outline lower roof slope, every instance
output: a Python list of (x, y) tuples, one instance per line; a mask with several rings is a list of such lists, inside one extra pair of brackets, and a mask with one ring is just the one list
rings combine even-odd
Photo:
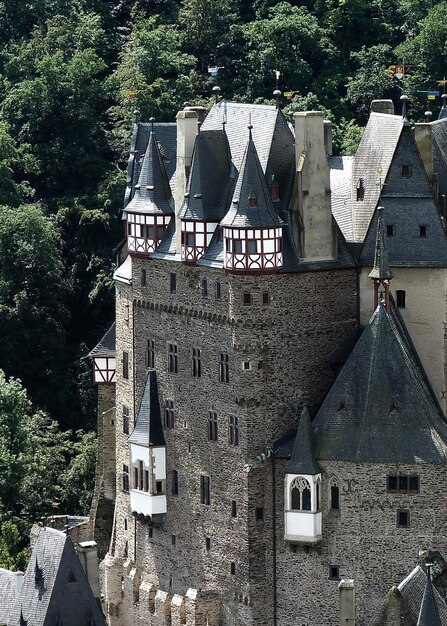
[(381, 302), (375, 312), (322, 405), (313, 423), (315, 440), (316, 459), (341, 460), (360, 462), (414, 462), (447, 463), (447, 423), (429, 383), (407, 331), (393, 303), (389, 314)]

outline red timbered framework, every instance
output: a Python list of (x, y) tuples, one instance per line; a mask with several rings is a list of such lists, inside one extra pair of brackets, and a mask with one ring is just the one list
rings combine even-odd
[(116, 382), (116, 370), (115, 357), (96, 357), (93, 359), (94, 373), (94, 382), (98, 384), (111, 384)]
[(254, 271), (275, 270), (281, 268), (283, 264), (282, 226), (279, 227), (250, 229), (242, 228), (224, 228), (225, 254), (225, 268), (230, 270), (241, 271)]
[(129, 251), (139, 254), (147, 254), (153, 252), (161, 242), (164, 237), (167, 228), (170, 222), (172, 216), (163, 214), (155, 215), (150, 215), (134, 213), (128, 213), (127, 218), (127, 229), (128, 247)]
[(194, 263), (202, 257), (206, 250), (217, 226), (217, 223), (187, 220), (182, 220), (182, 261), (186, 263)]

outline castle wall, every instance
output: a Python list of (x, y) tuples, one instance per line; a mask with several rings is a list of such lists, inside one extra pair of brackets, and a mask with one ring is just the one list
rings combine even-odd
[[(339, 567), (339, 579), (354, 579), (356, 599), (356, 625), (367, 626), (380, 607), (389, 588), (403, 580), (414, 567), (425, 550), (445, 550), (447, 546), (447, 525), (444, 508), (447, 467), (425, 464), (410, 465), (337, 462), (321, 461), (322, 472), (321, 501), (323, 523), (322, 540), (319, 548), (291, 545), (284, 541), (283, 485), (285, 461), (275, 460), (277, 515), (277, 598), (278, 626), (293, 626), (297, 624), (309, 626), (338, 626), (338, 579), (330, 580), (330, 567)], [(420, 478), (420, 492), (415, 494), (387, 493), (387, 475), (418, 474)], [(330, 491), (328, 481), (333, 476), (337, 476), (340, 488), (340, 511), (329, 510)], [(409, 510), (411, 525), (407, 528), (397, 528), (397, 512), (400, 508)]]
[[(396, 290), (404, 290), (406, 294), (406, 307), (399, 310), (404, 320), (434, 391), (443, 409), (446, 410), (446, 400), (443, 393), (447, 389), (445, 364), (446, 360), (445, 322), (447, 321), (447, 303), (446, 272), (444, 268), (408, 268), (392, 267), (393, 277), (391, 283), (391, 291), (396, 301)], [(372, 268), (362, 268), (360, 276), (360, 318), (362, 324), (367, 324), (373, 312), (373, 284), (368, 275)]]
[[(185, 598), (189, 588), (218, 593), (220, 624), (272, 624), (273, 604), (268, 559), (267, 505), (263, 469), (247, 473), (246, 467), (276, 439), (296, 427), (299, 410), (305, 398), (314, 403), (320, 400), (333, 379), (326, 357), (350, 331), (356, 321), (356, 276), (354, 270), (284, 274), (269, 276), (239, 276), (208, 268), (186, 267), (180, 263), (133, 258), (133, 287), (117, 283), (117, 416), (117, 503), (115, 511), (114, 555), (126, 581), (126, 567), (135, 568), (138, 576), (165, 598), (169, 598), (171, 615), (173, 597)], [(153, 339), (162, 413), (166, 399), (174, 402), (175, 428), (164, 428), (167, 446), (167, 516), (164, 524), (151, 526), (132, 517), (129, 494), (122, 491), (122, 466), (130, 465), (127, 435), (123, 432), (122, 405), (129, 406), (131, 429), (141, 400), (147, 371), (146, 355), (147, 341)], [(119, 615), (110, 615), (111, 626), (133, 625), (137, 601), (124, 584), (117, 592)], [(210, 476), (211, 506), (200, 503), (200, 475)], [(168, 343), (178, 344), (178, 374), (168, 373)], [(210, 410), (218, 415), (218, 441), (208, 442), (207, 425)], [(219, 353), (229, 354), (229, 383), (219, 381)], [(238, 418), (239, 445), (229, 445), (229, 415)], [(192, 376), (192, 348), (201, 349), (201, 378)], [(129, 353), (129, 381), (122, 380), (122, 351)], [(178, 470), (179, 495), (172, 495), (172, 470)], [(170, 293), (171, 273), (176, 273), (176, 293)], [(216, 301), (216, 281), (221, 283), (221, 301)], [(216, 600), (204, 599), (206, 613)], [(146, 286), (141, 285), (141, 271), (146, 268)], [(251, 293), (250, 304), (244, 304), (244, 292)], [(139, 619), (148, 620), (147, 604)], [(232, 517), (232, 500), (236, 501), (236, 517)], [(264, 510), (262, 521), (256, 518), (259, 508)], [(203, 294), (203, 280), (207, 281), (207, 298)], [(263, 305), (264, 293), (268, 293), (268, 305)]]

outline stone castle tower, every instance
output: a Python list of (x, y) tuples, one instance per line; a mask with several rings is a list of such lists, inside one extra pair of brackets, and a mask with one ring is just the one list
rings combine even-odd
[[(339, 165), (332, 153), (327, 125), (319, 112), (296, 113), (294, 134), (278, 108), (219, 102), (204, 120), (201, 109), (188, 108), (177, 115), (177, 124), (137, 124), (132, 141), (124, 217), (126, 239), (116, 273), (116, 344), (110, 354), (100, 343), (93, 353), (97, 382), (109, 390), (100, 392), (109, 404), (100, 408), (105, 442), (115, 448), (99, 456), (98, 472), (103, 486), (95, 501), (99, 511), (114, 499), (104, 590), (109, 625), (248, 625), (337, 624), (339, 578), (354, 578), (362, 597), (358, 624), (366, 624), (394, 579), (414, 567), (418, 548), (441, 547), (445, 523), (433, 503), (441, 494), (446, 462), (444, 417), (388, 288), (392, 272), (386, 273), (387, 261), (373, 266), (378, 308), (363, 334), (358, 330), (358, 312), (372, 292), (365, 286), (365, 300), (358, 296), (359, 264), (332, 215), (330, 174)], [(382, 234), (372, 248), (380, 258), (387, 258), (383, 217), (377, 212)], [(405, 428), (422, 436), (402, 451), (397, 441)], [(379, 428), (378, 416), (392, 421), (392, 444), (386, 447), (387, 431)], [(388, 564), (396, 540), (406, 544), (390, 568)], [(339, 371), (342, 371), (312, 423), (311, 419)], [(358, 565), (365, 544), (371, 550), (366, 567)], [(426, 436), (427, 429), (437, 433), (431, 446)], [(365, 267), (372, 261), (365, 242)], [(386, 302), (381, 305), (379, 289), (387, 292)], [(394, 352), (383, 343), (392, 335)], [(339, 174), (336, 201), (342, 186)], [(117, 482), (110, 486), (111, 470)]]

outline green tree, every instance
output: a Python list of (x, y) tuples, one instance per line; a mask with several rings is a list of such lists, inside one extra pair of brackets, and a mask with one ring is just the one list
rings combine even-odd
[(62, 493), (61, 506), (61, 510), (68, 511), (73, 514), (84, 515), (88, 515), (90, 508), (94, 489), (97, 448), (97, 441), (96, 434), (92, 432), (85, 433), (79, 430), (76, 434), (76, 440), (73, 447), (74, 456), (63, 474), (61, 482), (63, 488)]

